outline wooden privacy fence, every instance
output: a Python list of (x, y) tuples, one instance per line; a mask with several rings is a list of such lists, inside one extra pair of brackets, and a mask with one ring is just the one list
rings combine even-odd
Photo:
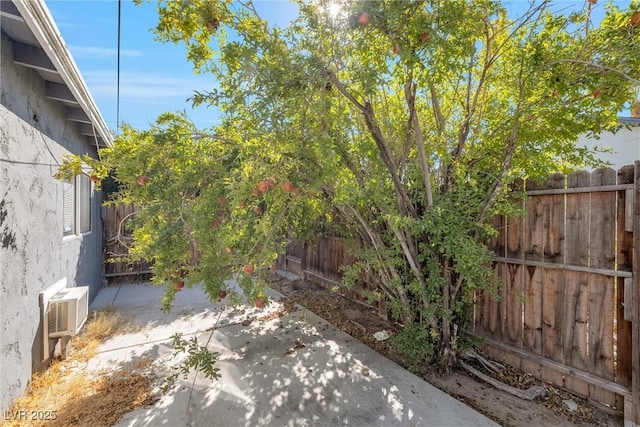
[[(640, 426), (640, 256), (640, 251), (634, 250), (640, 242), (640, 178), (640, 162), (619, 170), (601, 169), (591, 173), (582, 171), (568, 175), (554, 174), (542, 185), (526, 184), (528, 198), (521, 203), (526, 215), (493, 219), (499, 233), (490, 246), (495, 252), (495, 274), (503, 286), (495, 293), (478, 294), (470, 333), (484, 338), (486, 351), (492, 356), (543, 380), (587, 398), (592, 402), (624, 412), (626, 426)], [(290, 244), (280, 262), (281, 267), (323, 286), (339, 286), (341, 279), (340, 266), (354, 262), (343, 242), (339, 238), (322, 237), (314, 245)], [(378, 311), (386, 317), (387, 312), (385, 302), (378, 302)], [(360, 300), (360, 293), (354, 289), (350, 296)]]
[[(109, 285), (113, 284), (146, 281), (150, 280), (150, 267), (149, 263), (143, 262), (129, 262), (125, 259), (128, 254), (128, 246), (131, 242), (132, 232), (126, 228), (126, 224), (135, 214), (139, 209), (132, 205), (107, 205), (102, 207), (103, 225), (103, 259), (104, 277)], [(118, 259), (124, 255), (124, 260)]]
[(553, 175), (542, 185), (526, 184), (528, 199), (522, 203), (526, 215), (495, 219), (494, 224), (499, 233), (490, 246), (495, 252), (495, 272), (502, 284), (499, 295), (478, 294), (472, 332), (485, 338), (487, 352), (492, 356), (548, 382), (564, 388), (591, 400), (626, 412), (625, 419), (639, 421), (632, 407), (638, 408), (638, 396), (633, 394), (634, 372), (637, 368), (638, 339), (634, 340), (632, 321), (637, 304), (634, 300), (634, 264), (634, 232), (638, 212), (633, 165), (619, 170), (601, 169), (591, 173), (582, 171), (565, 176), (560, 174)]
[[(346, 289), (342, 287), (343, 272), (340, 267), (354, 264), (355, 258), (351, 255), (344, 238), (324, 236), (319, 238), (311, 245), (295, 241), (288, 244), (285, 255), (280, 257), (277, 267), (296, 274), (302, 278), (326, 288), (340, 287), (341, 293), (350, 299), (370, 305), (371, 304), (364, 294), (365, 291), (376, 290), (365, 278), (362, 288)], [(388, 313), (386, 302), (383, 298), (374, 303), (380, 316), (387, 319)]]

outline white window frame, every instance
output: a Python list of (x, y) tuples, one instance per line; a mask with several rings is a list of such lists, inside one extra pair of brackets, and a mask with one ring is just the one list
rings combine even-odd
[[(63, 228), (62, 232), (64, 240), (92, 233), (93, 202), (94, 192), (93, 184), (90, 180), (88, 174), (83, 173), (75, 176), (70, 180), (63, 181), (63, 207), (62, 211), (63, 221)], [(65, 199), (71, 195), (72, 201), (66, 201), (73, 206), (65, 208)], [(68, 224), (68, 211), (71, 212), (70, 224)], [(81, 202), (86, 199), (86, 204)]]

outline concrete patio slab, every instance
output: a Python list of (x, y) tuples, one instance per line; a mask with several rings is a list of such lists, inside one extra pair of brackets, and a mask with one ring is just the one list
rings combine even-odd
[(258, 319), (282, 309), (281, 295), (272, 290), (270, 307), (260, 310), (255, 308), (233, 309), (224, 305), (225, 301), (214, 304), (209, 302), (201, 288), (185, 289), (177, 295), (173, 311), (169, 315), (161, 311), (163, 289), (150, 285), (130, 285), (102, 289), (93, 303), (91, 309), (113, 306), (142, 327), (139, 332), (114, 337), (101, 345), (97, 356), (90, 360), (84, 368), (89, 371), (110, 370), (143, 365), (145, 361), (152, 361), (152, 368), (159, 376), (166, 375), (175, 363), (169, 337), (178, 331), (187, 338), (194, 335), (212, 351), (219, 353), (220, 380), (212, 382), (193, 372), (151, 407), (140, 408), (126, 415), (118, 426), (333, 426), (338, 425), (361, 426), (488, 426), (497, 424), (406, 370), (304, 308), (284, 316), (262, 321)]

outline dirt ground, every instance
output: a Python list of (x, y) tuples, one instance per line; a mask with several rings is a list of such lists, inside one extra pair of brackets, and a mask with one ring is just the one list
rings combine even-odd
[[(522, 399), (500, 390), (472, 376), (462, 369), (455, 369), (450, 375), (442, 376), (434, 370), (424, 366), (419, 374), (428, 382), (504, 426), (538, 426), (549, 427), (578, 425), (583, 426), (623, 426), (623, 420), (621, 415), (606, 412), (596, 408), (581, 398), (537, 380), (530, 375), (508, 367), (499, 378), (502, 382), (521, 389), (526, 389), (534, 385), (543, 386), (549, 394), (545, 397), (539, 397), (532, 401)], [(375, 332), (386, 330), (392, 334), (398, 330), (397, 326), (378, 317), (374, 310), (362, 304), (350, 300), (332, 291), (323, 289), (310, 282), (294, 281), (279, 277), (272, 282), (272, 287), (297, 303), (305, 307), (400, 365), (406, 366), (401, 355), (394, 350), (389, 340), (378, 341), (372, 336)], [(571, 411), (565, 401), (569, 401), (576, 406)]]

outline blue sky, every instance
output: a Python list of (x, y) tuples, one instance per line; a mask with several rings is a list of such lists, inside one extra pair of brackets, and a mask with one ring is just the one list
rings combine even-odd
[[(154, 34), (149, 30), (157, 24), (156, 2), (149, 2), (137, 7), (129, 0), (121, 0), (120, 110), (120, 120), (140, 129), (146, 128), (163, 112), (184, 110), (199, 128), (205, 128), (217, 124), (218, 117), (214, 109), (203, 106), (193, 109), (187, 100), (195, 90), (211, 90), (215, 84), (211, 75), (195, 75), (190, 63), (186, 60), (184, 45), (165, 44), (155, 41)], [(114, 132), (117, 128), (116, 98), (117, 78), (117, 29), (118, 3), (114, 0), (101, 1), (91, 0), (46, 0), (47, 5), (85, 81), (109, 128)], [(286, 23), (295, 17), (298, 8), (283, 0), (263, 0), (255, 2), (262, 17), (274, 23)]]
[[(120, 83), (120, 123), (125, 122), (139, 129), (148, 128), (161, 113), (169, 111), (185, 111), (199, 128), (208, 128), (218, 123), (218, 116), (215, 109), (204, 106), (193, 109), (187, 100), (195, 90), (209, 90), (216, 86), (211, 75), (196, 75), (185, 57), (184, 45), (162, 44), (156, 41), (151, 30), (157, 23), (156, 1), (146, 2), (136, 7), (131, 0), (122, 0)], [(116, 102), (117, 74), (117, 30), (118, 4), (116, 0), (47, 0), (47, 5), (82, 74), (85, 81), (109, 128), (116, 132), (117, 126)], [(254, 0), (261, 17), (272, 23), (284, 25), (296, 16), (297, 8), (286, 0)], [(555, 2), (555, 9), (560, 10), (573, 7), (583, 7), (585, 1), (560, 0)], [(509, 3), (512, 10), (526, 7), (529, 2), (525, 0), (514, 0)], [(592, 16), (596, 21), (602, 18), (601, 8), (598, 4), (598, 11)], [(623, 8), (630, 1), (619, 0), (614, 2)]]

